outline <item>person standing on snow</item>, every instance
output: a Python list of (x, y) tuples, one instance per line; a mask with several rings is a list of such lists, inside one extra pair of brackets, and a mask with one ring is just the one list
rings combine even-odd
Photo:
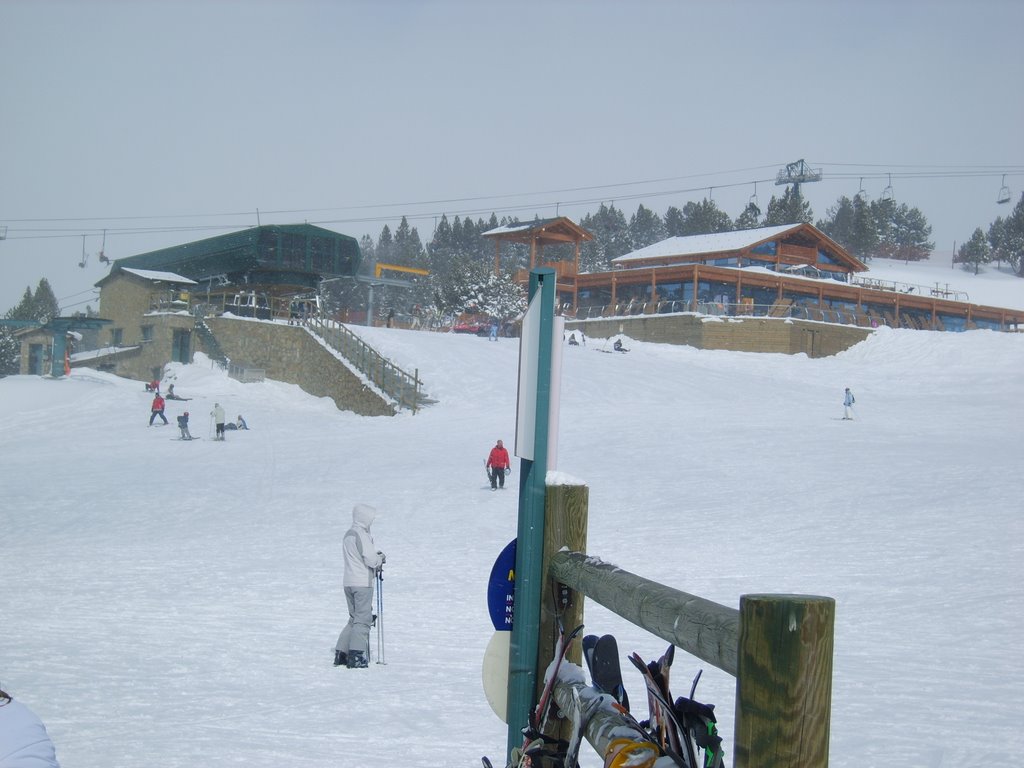
[(496, 490), (499, 485), (503, 489), (506, 470), (510, 468), (510, 461), (508, 451), (504, 448), (502, 440), (499, 439), (491, 450), (485, 466), (487, 468), (492, 490)]
[(59, 768), (53, 744), (40, 718), (28, 708), (0, 689), (0, 766), (23, 766), (35, 768)]
[(335, 648), (334, 665), (350, 668), (367, 668), (369, 659), (369, 631), (373, 619), (372, 612), (375, 577), (387, 559), (384, 553), (376, 549), (370, 530), (376, 515), (376, 508), (363, 504), (356, 504), (352, 511), (353, 524), (343, 538), (344, 571), (343, 586), (349, 615), (348, 622), (339, 635)]
[(151, 406), (151, 417), (149, 421), (149, 426), (152, 426), (155, 419), (158, 415), (162, 420), (164, 425), (168, 425), (168, 420), (164, 414), (165, 404), (164, 398), (158, 393), (154, 397)]
[(844, 415), (843, 420), (853, 420), (852, 407), (855, 402), (855, 398), (849, 387), (845, 388), (844, 407)]
[(179, 439), (188, 440), (193, 440), (188, 427), (189, 413), (190, 412), (186, 411), (177, 417), (177, 422), (181, 434)]
[(214, 409), (210, 412), (216, 425), (216, 433), (215, 440), (225, 440), (225, 410), (219, 403), (215, 403)]

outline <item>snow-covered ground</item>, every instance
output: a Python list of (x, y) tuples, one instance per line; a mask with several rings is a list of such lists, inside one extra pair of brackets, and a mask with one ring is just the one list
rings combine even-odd
[[(489, 491), (482, 463), (496, 438), (513, 441), (517, 343), (388, 329), (355, 329), (400, 364), (416, 367), (437, 404), (415, 415), (363, 419), (283, 383), (240, 384), (205, 363), (172, 367), (176, 392), (194, 400), (168, 403), (169, 427), (147, 427), (149, 398), (142, 384), (79, 368), (63, 381), (17, 376), (0, 380), (0, 563), (0, 683), (43, 717), (65, 768), (479, 765), (479, 755), (501, 756), (507, 732), (486, 704), (480, 680), (481, 656), (492, 634), (485, 589), (493, 559), (515, 534), (517, 493)], [(831, 745), (831, 766), (1017, 766), (1024, 752), (1024, 664), (1019, 649), (1024, 627), (1024, 474), (1020, 470), (1024, 390), (1024, 336), (980, 331), (959, 334), (884, 330), (834, 358), (739, 353), (630, 342), (629, 354), (598, 354), (599, 341), (565, 350), (558, 468), (590, 485), (589, 552), (633, 572), (734, 607), (744, 592), (792, 592), (830, 595), (837, 601)], [(384, 586), (386, 664), (359, 671), (332, 667), (332, 646), (344, 621), (340, 545), (356, 501), (379, 507), (375, 538), (388, 555)], [(698, 698), (715, 703), (731, 755), (734, 679), (679, 653), (673, 679), (685, 682), (704, 665)], [(661, 655), (664, 643), (589, 603), (586, 631), (617, 634), (622, 654)], [(209, 414), (215, 400), (252, 428), (212, 442)], [(177, 442), (174, 417), (187, 407), (199, 442)], [(626, 664), (626, 686), (643, 717), (642, 681)], [(840, 421), (845, 386), (857, 396), (856, 421)], [(1018, 307), (1024, 282), (1003, 277), (1016, 300), (971, 299)], [(582, 765), (601, 765), (587, 747)]]
[(926, 261), (906, 263), (902, 261), (877, 258), (868, 262), (868, 271), (858, 276), (954, 291), (966, 294), (971, 303), (1014, 309), (1024, 308), (1024, 279), (1013, 276), (1012, 270), (1005, 262), (984, 265), (978, 274), (962, 269), (962, 265), (952, 265), (948, 254), (943, 257), (933, 253), (932, 258)]

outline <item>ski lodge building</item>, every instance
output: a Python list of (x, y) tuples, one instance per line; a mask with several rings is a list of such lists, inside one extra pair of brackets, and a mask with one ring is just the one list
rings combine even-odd
[[(970, 329), (1017, 330), (1024, 321), (1024, 311), (971, 304), (968, 295), (939, 285), (925, 286), (886, 282), (859, 277), (868, 267), (811, 224), (803, 223), (667, 239), (613, 259), (610, 271), (579, 272), (580, 241), (591, 239), (590, 234), (563, 218), (497, 228), (482, 234), (495, 240), (497, 253), (502, 242), (530, 243), (532, 260), (555, 269), (558, 296), (564, 314), (577, 321), (611, 318), (649, 317), (685, 312), (725, 318), (784, 318), (840, 324), (868, 329), (883, 326), (959, 332)], [(575, 258), (548, 264), (542, 261), (542, 245), (557, 242), (575, 243)], [(529, 272), (521, 269), (516, 278), (525, 283)]]

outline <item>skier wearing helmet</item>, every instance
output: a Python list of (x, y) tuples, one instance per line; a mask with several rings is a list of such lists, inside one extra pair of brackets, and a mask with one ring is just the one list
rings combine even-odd
[(180, 439), (185, 440), (192, 440), (193, 438), (190, 433), (188, 425), (189, 416), (189, 412), (187, 411), (177, 417), (177, 422), (180, 432)]

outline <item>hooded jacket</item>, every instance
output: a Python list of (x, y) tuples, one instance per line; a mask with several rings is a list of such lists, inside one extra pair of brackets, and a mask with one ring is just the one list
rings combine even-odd
[(17, 701), (13, 700), (0, 705), (0, 766), (23, 766), (35, 768), (58, 768), (54, 747), (41, 720), (27, 707)]
[(343, 537), (344, 573), (343, 587), (369, 587), (373, 585), (376, 568), (383, 564), (384, 556), (378, 551), (371, 535), (370, 528), (376, 516), (376, 508), (363, 504), (356, 504), (352, 510), (353, 524)]
[(225, 411), (223, 407), (218, 404), (220, 403), (215, 403), (215, 406), (211, 414), (214, 417), (215, 423), (220, 424), (224, 423), (225, 417)]

